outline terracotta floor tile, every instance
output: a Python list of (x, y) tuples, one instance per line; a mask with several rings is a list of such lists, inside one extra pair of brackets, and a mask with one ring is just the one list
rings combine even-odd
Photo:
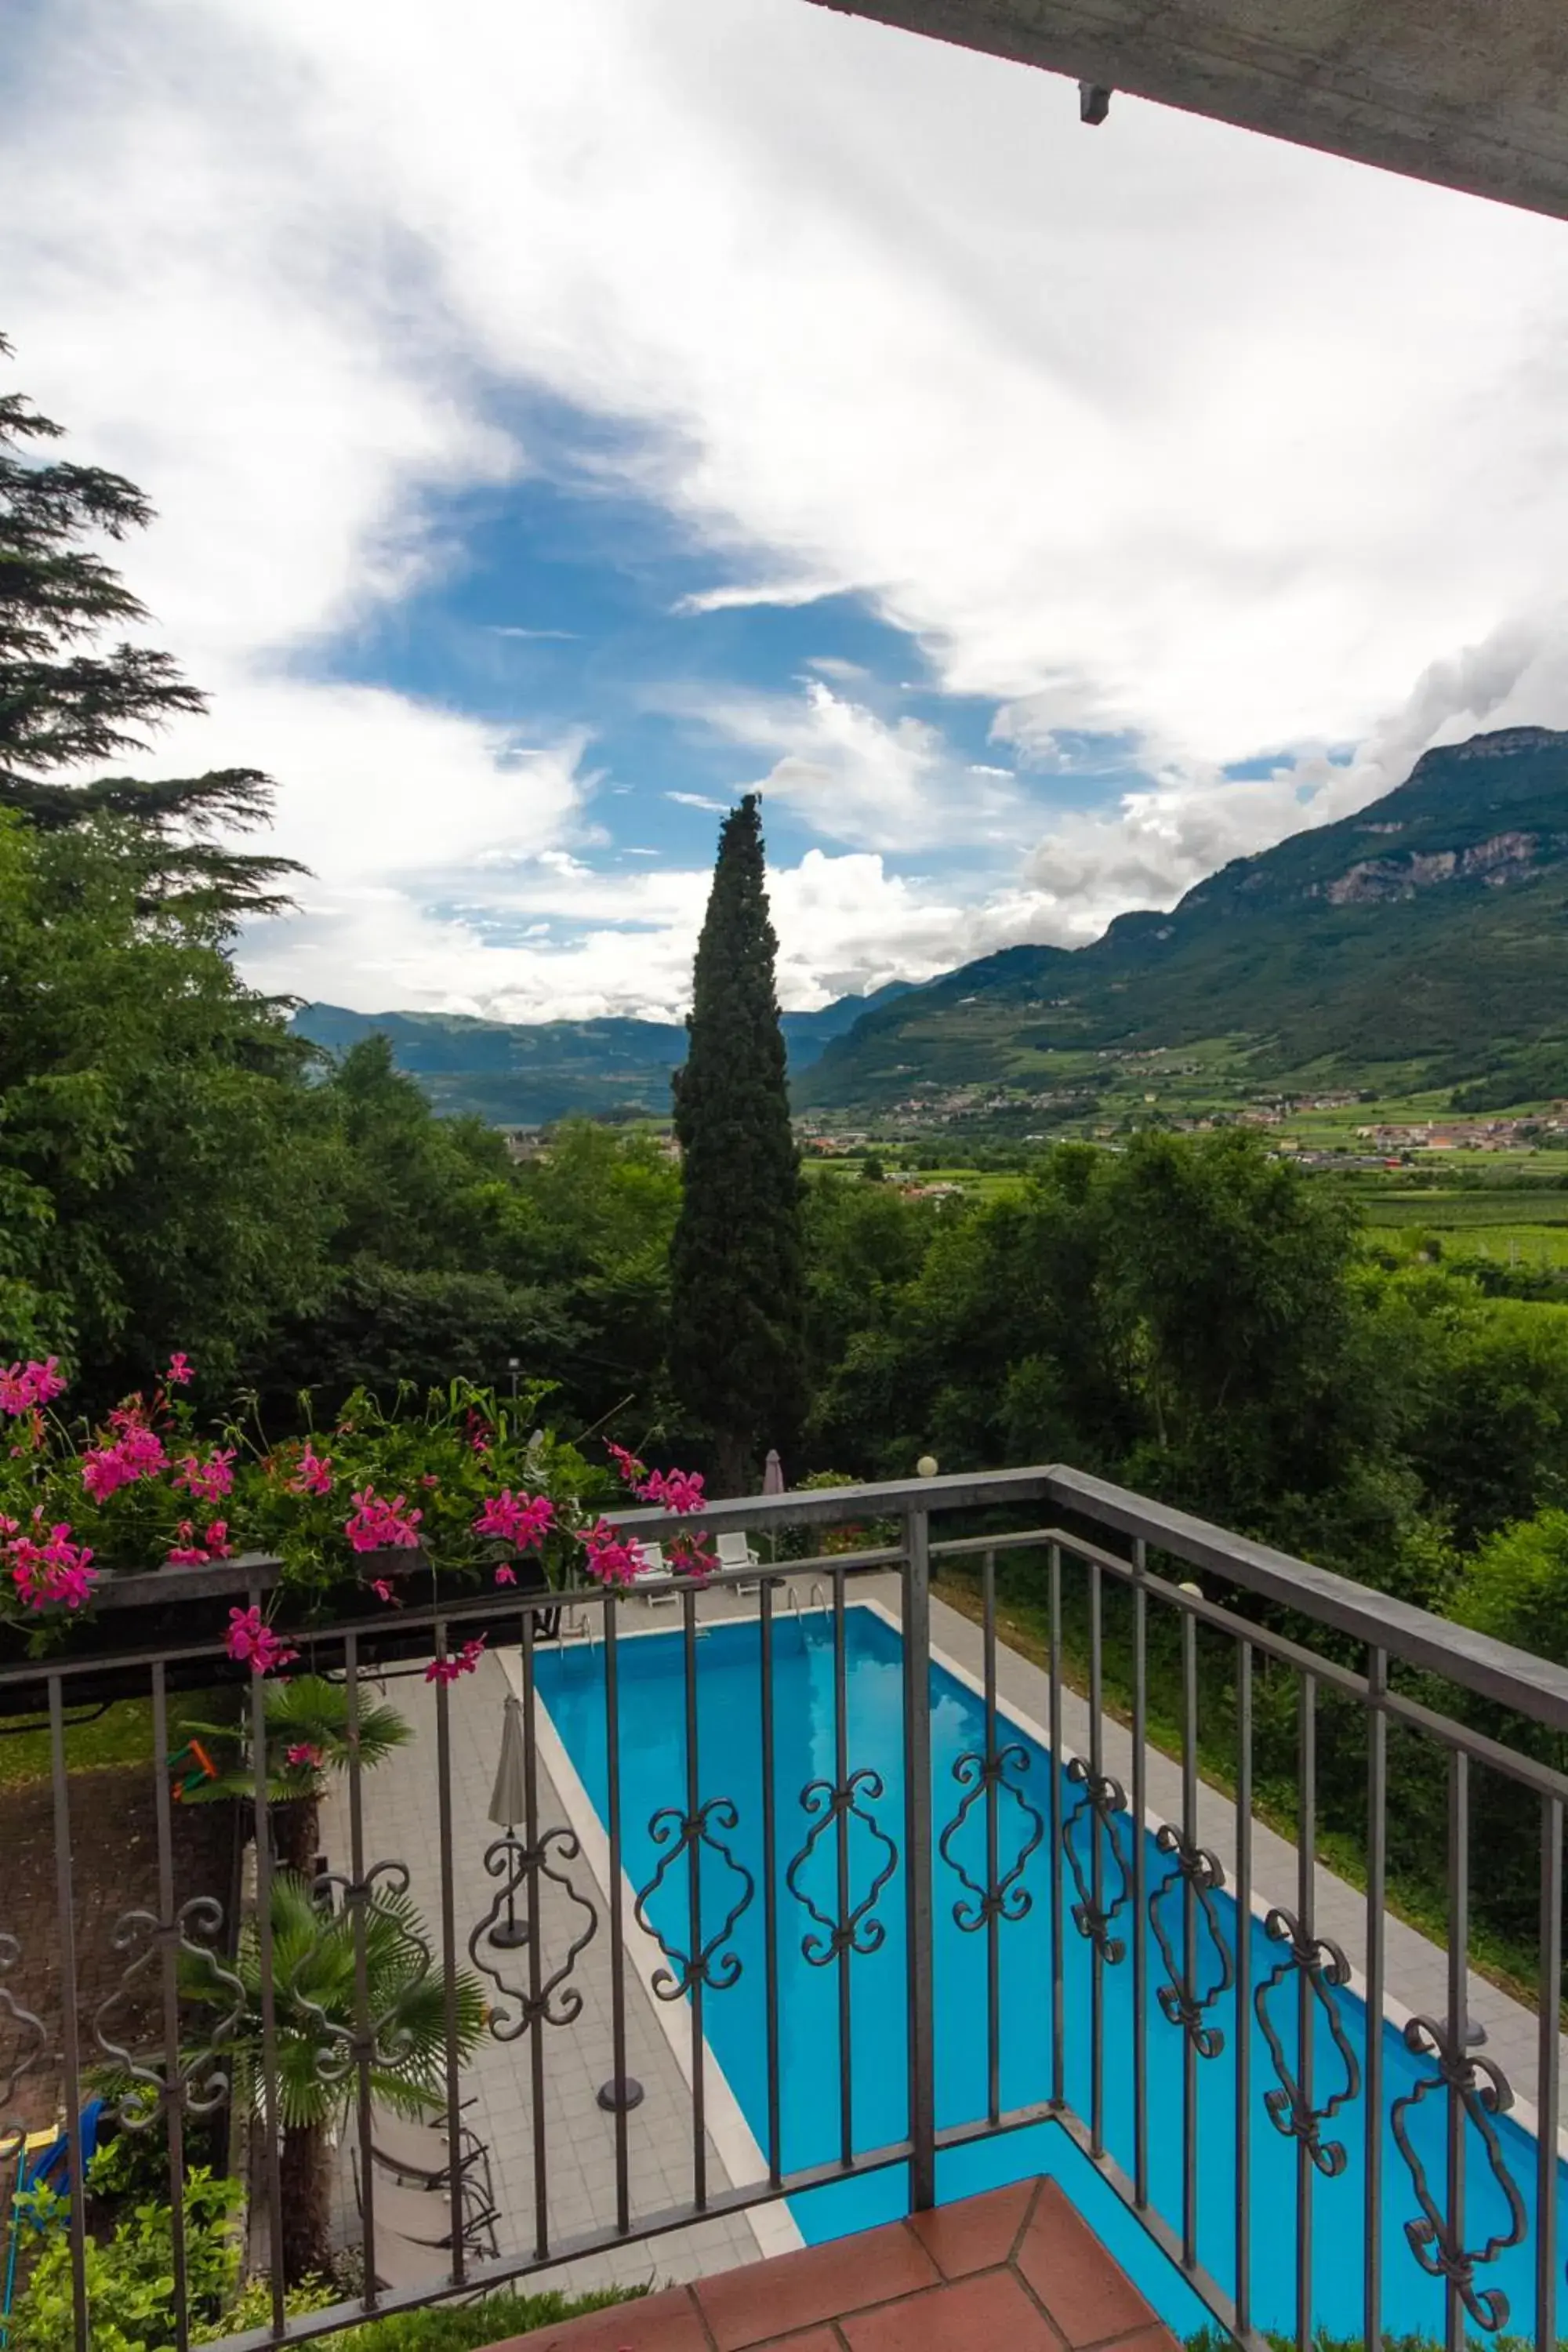
[(1055, 2182), (1046, 2180), (1019, 2252), (1016, 2265), (1068, 2343), (1075, 2347), (1132, 2333), (1153, 2323), (1156, 2315), (1120, 2271), (1113, 2260)]
[(773, 2258), (761, 2277), (756, 2271), (732, 2271), (696, 2283), (695, 2290), (720, 2352), (740, 2352), (785, 2334), (937, 2284), (940, 2274), (911, 2231), (901, 2224), (894, 2224), (823, 2245)]
[(1030, 2179), (910, 2217), (910, 2224), (944, 2276), (951, 2281), (1005, 2263), (1026, 2216), (1038, 2184)]
[(761, 2352), (842, 2352), (842, 2339), (832, 2326), (823, 2326), (769, 2340)]
[(710, 2352), (706, 2333), (687, 2289), (680, 2287), (531, 2332), (495, 2347), (495, 2352)]
[(979, 2274), (842, 2322), (842, 2329), (851, 2352), (1061, 2352), (1059, 2340), (1044, 2322), (1012, 2271), (999, 2270)]

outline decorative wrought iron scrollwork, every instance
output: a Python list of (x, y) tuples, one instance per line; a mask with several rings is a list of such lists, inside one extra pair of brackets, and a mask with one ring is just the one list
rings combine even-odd
[[(1215, 2058), (1226, 2045), (1222, 2028), (1205, 2022), (1208, 2013), (1234, 1982), (1234, 1958), (1212, 1898), (1226, 1885), (1223, 1865), (1212, 1851), (1194, 1844), (1174, 1825), (1165, 1824), (1155, 1833), (1157, 1851), (1170, 1858), (1171, 1867), (1149, 1900), (1149, 1917), (1167, 1974), (1167, 1981), (1157, 1988), (1156, 1998), (1168, 2021), (1182, 2028), (1200, 2058)], [(1204, 1990), (1187, 1979), (1162, 1916), (1162, 1906), (1177, 1887), (1184, 1888), (1183, 1903), (1196, 1905), (1216, 1961), (1214, 1981)]]
[[(1301, 2142), (1319, 2173), (1332, 2178), (1343, 2171), (1347, 2159), (1342, 2142), (1322, 2138), (1323, 2126), (1359, 2095), (1362, 2078), (1359, 2060), (1345, 2031), (1335, 1992), (1350, 1980), (1351, 1966), (1342, 1948), (1330, 1938), (1307, 1938), (1290, 1913), (1275, 1907), (1266, 1916), (1265, 1931), (1269, 1939), (1285, 1947), (1279, 1961), (1256, 1989), (1254, 2006), (1280, 2087), (1265, 2093), (1265, 2107), (1279, 2131)], [(1313, 2000), (1323, 2011), (1344, 2073), (1343, 2085), (1321, 2105), (1310, 2105), (1285, 2056), (1284, 2047), (1269, 2012), (1269, 1998), (1293, 1972), (1305, 1979)]]
[[(48, 2033), (41, 2020), (19, 2001), (4, 1982), (0, 1980), (0, 2021), (16, 2032), (17, 2053), (0, 2072), (0, 2157), (13, 2158), (26, 2135), (26, 2125), (6, 2120), (5, 2110), (26, 2073), (47, 2052)], [(21, 1958), (19, 1940), (6, 1933), (0, 1933), (0, 1979), (9, 1973)]]
[[(147, 2129), (170, 2105), (197, 2118), (214, 2114), (227, 2096), (231, 2082), (218, 2054), (230, 2042), (247, 2004), (242, 1979), (223, 1965), (214, 1946), (223, 1928), (224, 1908), (215, 1897), (200, 1896), (186, 1901), (168, 1921), (145, 1909), (129, 1909), (117, 1922), (110, 1943), (114, 1951), (132, 1954), (113, 1991), (99, 2006), (93, 2017), (93, 2038), (112, 2066), (130, 2082), (117, 2097), (116, 2111), (121, 2125), (131, 2131)], [(105, 2031), (106, 2021), (121, 2004), (147, 1992), (147, 1981), (171, 1946), (175, 1952), (182, 1992), (197, 1996), (205, 2008), (227, 1999), (228, 2008), (218, 2022), (205, 2025), (199, 2043), (189, 2051), (162, 2052), (160, 2064), (149, 2063)]]
[[(802, 1954), (812, 1966), (824, 1966), (843, 1954), (870, 1955), (883, 1945), (887, 1929), (875, 1914), (877, 1903), (899, 1866), (896, 1843), (866, 1807), (880, 1801), (885, 1792), (881, 1775), (867, 1767), (851, 1774), (842, 1785), (823, 1779), (811, 1782), (801, 1791), (801, 1807), (813, 1819), (805, 1843), (786, 1869), (786, 1884), (817, 1927), (802, 1937)], [(866, 1893), (841, 1920), (823, 1911), (800, 1883), (818, 1843), (831, 1826), (858, 1821), (887, 1854)]]
[[(665, 1849), (650, 1881), (637, 1895), (633, 1912), (639, 1925), (655, 1938), (671, 1968), (658, 1970), (652, 1981), (652, 1990), (663, 2000), (679, 2000), (697, 1985), (721, 1991), (736, 1984), (743, 1966), (730, 1939), (756, 1891), (754, 1878), (714, 1829), (731, 1834), (739, 1826), (739, 1813), (732, 1801), (721, 1795), (709, 1800), (690, 1815), (673, 1806), (654, 1813), (648, 1828), (655, 1845)], [(700, 1875), (700, 1853), (704, 1846), (718, 1855), (743, 1885), (720, 1928), (691, 1953), (668, 1939), (648, 1916), (648, 1907), (679, 1857), (687, 1854), (689, 1870)]]
[[(397, 1859), (376, 1863), (357, 1879), (341, 1873), (322, 1872), (310, 1881), (310, 1893), (322, 1916), (322, 1928), (288, 1970), (281, 1988), (288, 2000), (311, 2022), (319, 2037), (312, 2066), (318, 2082), (329, 2087), (343, 2081), (361, 2062), (376, 2071), (395, 2072), (413, 2053), (416, 2038), (413, 2029), (395, 2023), (412, 1990), (428, 1976), (435, 1963), (431, 1947), (412, 1923), (419, 1915), (401, 1902), (411, 1885), (408, 1866)], [(353, 1936), (355, 1913), (363, 1913), (367, 1939), (373, 1932), (385, 1943), (377, 1956), (376, 1974), (392, 1980), (392, 1997), (378, 2013), (348, 2026), (338, 2021), (305, 1990), (313, 1966), (332, 1938), (342, 1936), (345, 1923)], [(342, 1920), (333, 1916), (332, 1894), (342, 1896)], [(398, 1953), (405, 1953), (411, 1965), (402, 1969), (394, 1964)]]
[[(963, 1932), (976, 1932), (994, 1918), (1016, 1922), (1028, 1916), (1034, 1898), (1022, 1882), (1026, 1865), (1044, 1838), (1044, 1821), (1016, 1783), (1005, 1778), (1008, 1769), (1027, 1772), (1031, 1759), (1020, 1743), (1002, 1748), (989, 1756), (976, 1750), (961, 1755), (952, 1767), (952, 1778), (966, 1790), (956, 1814), (941, 1834), (938, 1850), (968, 1892), (952, 1905), (952, 1918)], [(991, 1790), (1010, 1794), (1023, 1818), (1026, 1832), (1010, 1866), (992, 1883), (979, 1884), (952, 1851), (974, 1805)]]
[[(1125, 1855), (1114, 1827), (1115, 1817), (1126, 1812), (1127, 1798), (1121, 1784), (1109, 1775), (1095, 1775), (1086, 1759), (1075, 1757), (1067, 1766), (1066, 1777), (1080, 1792), (1062, 1822), (1061, 1841), (1079, 1899), (1070, 1907), (1075, 1926), (1107, 1965), (1118, 1965), (1125, 1957), (1126, 1942), (1110, 1932), (1131, 1899), (1131, 1883)], [(1103, 1834), (1118, 1879), (1118, 1891), (1109, 1905), (1095, 1900), (1092, 1856)], [(1087, 1860), (1079, 1853), (1073, 1832), (1086, 1821), (1089, 1823), (1090, 1853)]]
[[(552, 1865), (552, 1853), (567, 1864), (580, 1858), (579, 1841), (570, 1830), (557, 1825), (545, 1832), (532, 1847), (510, 1832), (491, 1844), (483, 1857), (486, 1873), (501, 1882), (491, 1905), (468, 1938), (468, 1954), (476, 1966), (517, 2008), (513, 2011), (499, 2005), (491, 2010), (488, 2027), (494, 2039), (504, 2042), (515, 2040), (538, 2022), (563, 2027), (574, 2021), (584, 2007), (582, 1991), (567, 1983), (578, 1958), (596, 1934), (599, 1915), (565, 1870)], [(586, 1923), (554, 1969), (541, 1981), (537, 1993), (509, 1983), (501, 1969), (482, 1956), (492, 1948), (488, 1940), (509, 1902), (522, 1895), (531, 1918), (537, 1918), (542, 1881), (553, 1882), (586, 1916)]]
[[(1415, 2055), (1434, 2059), (1436, 2067), (1393, 2104), (1390, 2118), (1394, 2137), (1410, 2173), (1423, 2218), (1405, 2222), (1405, 2235), (1419, 2264), (1431, 2275), (1452, 2283), (1468, 2315), (1488, 2333), (1502, 2329), (1510, 2315), (1508, 2295), (1500, 2288), (1476, 2286), (1475, 2271), (1523, 2242), (1528, 2229), (1525, 2204), (1504, 2159), (1494, 2119), (1513, 2106), (1513, 2092), (1500, 2068), (1464, 2045), (1456, 2050), (1445, 2028), (1426, 2016), (1415, 2016), (1404, 2029), (1404, 2042)], [(1464, 2245), (1464, 2213), (1445, 2216), (1436, 2200), (1405, 2123), (1406, 2114), (1438, 2089), (1462, 2103), (1465, 2122), (1473, 2123), (1482, 2140), (1490, 2171), (1506, 2202), (1510, 2227), (1506, 2234), (1493, 2234), (1479, 2251)]]

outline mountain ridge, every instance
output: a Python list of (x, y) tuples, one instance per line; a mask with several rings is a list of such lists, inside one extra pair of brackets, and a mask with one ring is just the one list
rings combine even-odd
[(1300, 833), (1202, 879), (1170, 911), (1131, 910), (1115, 919), (1100, 940), (1076, 950), (1022, 945), (963, 966), (890, 1006), (872, 1010), (826, 1049), (796, 1089), (805, 1108), (881, 1107), (923, 1083), (1022, 1084), (1050, 1056), (1158, 1050), (1226, 1037), (1242, 1042), (1260, 1079), (1296, 1070), (1422, 1064), (1427, 1083), (1458, 1083), (1516, 1064), (1522, 1080), (1551, 1067), (1568, 1089), (1568, 733), (1517, 727), (1426, 752), (1402, 784), (1354, 814)]
[[(388, 1036), (397, 1067), (419, 1080), (437, 1109), (448, 1114), (472, 1113), (499, 1125), (541, 1126), (565, 1116), (668, 1115), (670, 1074), (686, 1058), (686, 1026), (611, 1015), (578, 1022), (505, 1023), (473, 1015), (400, 1011), (366, 1014), (319, 1001), (300, 1007), (289, 1023), (295, 1034), (339, 1056), (362, 1037), (379, 1033)], [(862, 997), (846, 996), (813, 1012), (788, 1012), (780, 1017), (793, 1073), (800, 1073), (868, 1010), (879, 1009), (905, 992), (907, 983), (894, 982)]]

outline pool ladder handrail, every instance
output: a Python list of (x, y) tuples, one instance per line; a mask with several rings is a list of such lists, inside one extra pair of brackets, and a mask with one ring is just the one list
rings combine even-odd
[[(814, 1579), (810, 1587), (806, 1609), (815, 1612), (818, 1609), (826, 1611), (832, 1605), (820, 1580)], [(785, 1608), (802, 1623), (804, 1635), (804, 1621), (806, 1611), (803, 1609), (800, 1601), (798, 1583), (792, 1580), (787, 1589)]]

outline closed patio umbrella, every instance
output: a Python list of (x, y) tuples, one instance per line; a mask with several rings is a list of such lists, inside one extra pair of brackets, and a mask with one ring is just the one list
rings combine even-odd
[[(786, 1483), (779, 1453), (776, 1448), (769, 1450), (765, 1461), (763, 1488), (763, 1495), (783, 1494), (786, 1489)], [(770, 1562), (776, 1564), (777, 1555), (776, 1535), (769, 1531), (769, 1551)]]
[[(502, 1739), (496, 1780), (489, 1811), (489, 1820), (511, 1834), (517, 1822), (527, 1819), (526, 1747), (521, 1703), (515, 1694), (509, 1694), (505, 1703)], [(518, 1875), (515, 1854), (510, 1856), (506, 1917), (492, 1928), (488, 1941), (501, 1948), (514, 1948), (526, 1941), (530, 1932), (528, 1923), (516, 1917), (514, 1905)]]

